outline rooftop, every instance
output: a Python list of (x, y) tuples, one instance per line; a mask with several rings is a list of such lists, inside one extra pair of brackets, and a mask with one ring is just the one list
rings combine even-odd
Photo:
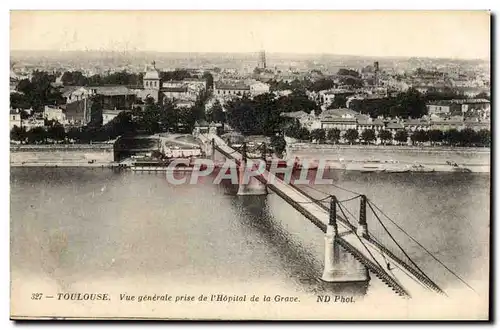
[(242, 84), (230, 84), (220, 83), (216, 83), (215, 86), (216, 89), (229, 90), (250, 90), (250, 87), (246, 85)]
[(163, 92), (176, 92), (185, 93), (189, 90), (188, 89), (187, 87), (162, 87), (161, 90)]
[(442, 105), (461, 104), (479, 104), (490, 103), (490, 101), (486, 99), (453, 99), (451, 100), (439, 100), (433, 101), (426, 103), (429, 105)]
[(294, 111), (296, 112), (281, 113), (280, 115), (284, 117), (297, 118), (298, 118), (309, 115), (306, 112), (302, 111)]
[(349, 116), (353, 116), (354, 117), (361, 114), (353, 110), (345, 108), (339, 108), (337, 109), (329, 109), (322, 112), (320, 116), (323, 117), (335, 116), (336, 117)]
[(125, 86), (124, 86), (118, 85), (120, 86), (95, 86), (90, 88), (95, 89), (96, 93), (97, 94), (107, 96), (128, 95), (135, 95), (135, 93), (131, 90)]

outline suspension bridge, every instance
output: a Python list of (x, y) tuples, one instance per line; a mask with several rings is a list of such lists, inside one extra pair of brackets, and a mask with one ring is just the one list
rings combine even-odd
[[(426, 249), (369, 199), (365, 195), (346, 190), (356, 195), (346, 200), (339, 200), (335, 195), (324, 192), (312, 186), (306, 188), (284, 181), (266, 169), (262, 173), (254, 177), (245, 185), (240, 181), (238, 195), (266, 194), (268, 188), (283, 199), (308, 219), (325, 234), (324, 270), (321, 279), (325, 282), (332, 283), (368, 281), (371, 273), (379, 278), (397, 294), (406, 298), (424, 296), (430, 294), (447, 295), (419, 266), (405, 250), (389, 229), (389, 225), (395, 226), (433, 258), (447, 271), (454, 275), (465, 285), (472, 289), (468, 284)], [(260, 148), (265, 156), (266, 145), (257, 146), (250, 151), (244, 143), (240, 148), (233, 148), (215, 134), (200, 134), (198, 138), (206, 154), (211, 156), (214, 160), (234, 160), (240, 169), (249, 161), (248, 154)], [(347, 208), (346, 202), (359, 201), (359, 212), (357, 216)], [(312, 189), (323, 194), (323, 198), (316, 198), (305, 190)], [(266, 158), (261, 153), (261, 158)]]

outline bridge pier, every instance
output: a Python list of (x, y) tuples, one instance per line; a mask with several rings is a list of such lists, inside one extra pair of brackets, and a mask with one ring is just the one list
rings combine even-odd
[(366, 213), (367, 199), (365, 195), (361, 195), (360, 198), (360, 210), (359, 221), (357, 229), (357, 235), (360, 237), (368, 237), (368, 231), (366, 217)]
[(243, 159), (242, 159), (238, 168), (239, 185), (237, 195), (241, 196), (248, 195), (267, 195), (268, 193), (266, 184), (258, 180), (255, 176), (251, 176), (251, 171), (256, 170), (248, 168), (247, 152), (246, 147), (246, 143), (244, 143), (242, 147), (242, 153)]
[(325, 282), (331, 283), (354, 282), (367, 282), (370, 278), (367, 268), (358, 261), (349, 253), (341, 249), (338, 240), (338, 229), (336, 219), (336, 207), (337, 201), (335, 196), (332, 196), (329, 222), (325, 236), (325, 249), (324, 270), (321, 279)]

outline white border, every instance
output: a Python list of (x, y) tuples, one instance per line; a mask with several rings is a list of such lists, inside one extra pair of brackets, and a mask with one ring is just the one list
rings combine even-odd
[[(441, 10), (450, 9), (460, 10), (471, 9), (491, 9), (496, 15), (500, 12), (498, 0), (493, 1), (477, 0), (472, 1), (468, 0), (440, 1), (433, 0), (407, 1), (371, 1), (351, 0), (338, 3), (316, 0), (301, 1), (291, 0), (281, 2), (269, 0), (252, 0), (240, 1), (218, 0), (205, 1), (201, 0), (184, 0), (176, 2), (154, 1), (121, 1), (105, 3), (101, 0), (90, 0), (74, 2), (64, 1), (6, 1), (1, 3), (2, 8), (1, 15), (2, 28), (1, 33), (3, 47), (1, 68), (4, 78), (0, 80), (0, 88), (4, 113), (0, 118), (1, 127), (5, 127), (2, 131), (5, 136), (0, 142), (2, 157), (0, 173), (0, 184), (2, 196), (0, 210), (9, 210), (9, 144), (7, 120), (7, 113), (8, 109), (7, 78), (9, 55), (9, 9), (153, 9), (255, 9), (270, 9), (274, 10), (285, 9), (302, 9), (311, 10), (318, 9), (343, 10), (350, 9), (377, 10), (388, 9), (410, 10), (427, 9)], [(9, 212), (4, 212), (2, 217), (3, 233), (1, 260), (3, 267), (2, 276), (0, 284), (1, 289), (0, 293), (1, 301), (3, 326), (14, 327), (13, 323), (8, 321), (9, 313), (9, 240)], [(494, 124), (495, 142), (499, 128), (497, 119)], [(497, 21), (494, 35), (498, 40), (498, 21)], [(498, 237), (498, 232), (500, 225), (496, 223), (495, 237)], [(500, 205), (497, 195), (493, 204)], [(498, 95), (498, 88), (495, 84), (494, 95)], [(498, 78), (498, 67), (491, 65), (496, 69), (495, 73)], [(498, 248), (494, 253), (498, 262)], [(498, 154), (496, 141), (494, 154)], [(252, 325), (261, 328), (269, 325)], [(133, 327), (140, 327), (144, 325), (129, 325)], [(371, 327), (374, 325), (363, 325), (360, 327)], [(94, 326), (101, 327), (102, 323)], [(66, 324), (65, 327), (74, 326)], [(335, 327), (344, 326), (336, 324)], [(497, 48), (492, 44), (492, 49)]]

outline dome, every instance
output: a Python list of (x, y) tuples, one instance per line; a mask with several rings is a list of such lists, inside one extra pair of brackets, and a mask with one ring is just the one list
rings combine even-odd
[(146, 71), (145, 75), (143, 79), (158, 80), (160, 79), (158, 70), (157, 70), (155, 66), (155, 62), (153, 60), (150, 67), (146, 66)]
[(147, 71), (144, 77), (144, 79), (150, 79), (159, 80), (160, 79), (159, 74), (157, 70), (149, 70), (151, 71)]

